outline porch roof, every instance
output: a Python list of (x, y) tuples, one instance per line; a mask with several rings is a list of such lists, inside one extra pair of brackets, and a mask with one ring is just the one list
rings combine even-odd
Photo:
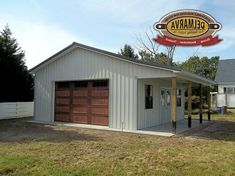
[(181, 71), (175, 73), (177, 78), (181, 78), (188, 81), (193, 81), (191, 82), (196, 83), (204, 85), (209, 86), (217, 84), (216, 82), (210, 79), (203, 77), (199, 75), (195, 74), (185, 71), (181, 70)]
[(216, 82), (210, 79), (208, 79), (199, 75), (195, 74), (182, 70), (177, 71), (173, 70), (171, 70), (167, 73), (160, 75), (146, 75), (143, 77), (141, 76), (136, 78), (141, 79), (161, 79), (170, 80), (172, 78), (177, 78), (177, 82), (178, 82), (182, 83), (187, 84), (189, 81), (193, 83), (193, 87), (195, 87), (201, 84), (205, 86), (211, 86), (217, 84)]

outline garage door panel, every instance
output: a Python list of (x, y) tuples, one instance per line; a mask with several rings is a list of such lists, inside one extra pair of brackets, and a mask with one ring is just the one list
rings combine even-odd
[(88, 95), (88, 90), (87, 89), (84, 89), (80, 90), (73, 90), (73, 96), (75, 97), (79, 96), (80, 97), (85, 97), (83, 96), (87, 97)]
[(88, 118), (87, 114), (72, 114), (72, 120), (73, 122), (82, 123), (88, 123)]
[(56, 91), (56, 97), (69, 97), (70, 95), (70, 91), (68, 90), (64, 90), (62, 91), (61, 89), (60, 91)]
[(56, 121), (60, 121), (69, 122), (70, 120), (70, 115), (69, 114), (65, 114), (61, 113), (59, 114), (55, 114), (55, 117)]
[(73, 98), (73, 102), (72, 100), (73, 105), (84, 105), (88, 106), (89, 103), (88, 98)]
[(95, 99), (96, 98), (92, 99), (91, 104), (94, 105), (108, 105), (108, 99), (106, 98), (97, 98)]
[(73, 113), (88, 113), (89, 111), (89, 110), (87, 106), (79, 107), (81, 106), (77, 107), (73, 107), (72, 110)]
[(70, 107), (68, 106), (56, 106), (56, 110), (55, 108), (56, 112), (65, 112), (69, 113), (70, 111)]
[(92, 97), (108, 97), (108, 90), (96, 89), (94, 90), (92, 90)]
[(69, 105), (70, 103), (70, 99), (66, 98), (57, 98), (56, 100), (56, 104), (59, 105)]
[(105, 116), (93, 115), (91, 121), (92, 124), (97, 125), (106, 125), (107, 127), (108, 123), (108, 116)]
[(106, 107), (94, 107), (96, 108), (92, 107), (92, 113), (93, 115), (97, 114), (101, 114), (108, 115), (108, 108)]

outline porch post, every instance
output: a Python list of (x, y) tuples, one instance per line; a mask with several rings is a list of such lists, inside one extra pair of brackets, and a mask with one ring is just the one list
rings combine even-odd
[(191, 121), (192, 107), (192, 103), (190, 102), (192, 102), (191, 98), (192, 92), (192, 83), (190, 80), (188, 83), (188, 128), (191, 128)]
[(176, 133), (176, 118), (177, 108), (176, 110), (177, 106), (176, 101), (177, 101), (176, 94), (177, 89), (175, 88), (177, 87), (176, 84), (176, 78), (172, 78), (172, 89), (171, 94), (172, 100), (171, 111), (172, 127), (173, 132)]
[(202, 112), (203, 106), (203, 102), (202, 98), (203, 94), (203, 88), (201, 83), (200, 86), (200, 108), (199, 113), (200, 121), (200, 125), (202, 122), (202, 117), (203, 119), (202, 115), (203, 116)]
[(210, 90), (210, 86), (208, 86), (207, 93), (207, 98), (208, 112), (208, 121), (210, 121), (210, 114), (211, 116), (210, 112), (211, 108), (211, 103)]

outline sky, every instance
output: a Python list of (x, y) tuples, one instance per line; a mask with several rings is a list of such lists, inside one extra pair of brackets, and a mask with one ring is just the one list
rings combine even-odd
[[(33, 67), (73, 42), (76, 42), (117, 53), (126, 43), (131, 45), (137, 50), (138, 44), (137, 38), (141, 36), (144, 38), (145, 32), (150, 32), (153, 28), (153, 24), (161, 19), (165, 14), (175, 10), (186, 9), (194, 9), (206, 12), (213, 16), (216, 20), (222, 24), (222, 29), (216, 33), (223, 41), (213, 46), (207, 47), (177, 47), (174, 56), (174, 62), (182, 62), (195, 55), (212, 57), (213, 56), (220, 56), (221, 59), (230, 59), (235, 58), (235, 1), (231, 0), (196, 0), (109, 0), (18, 0), (10, 0), (8, 1), (0, 0), (0, 30), (4, 29), (7, 23), (13, 33), (13, 37), (17, 39), (19, 45), (25, 52), (25, 60), (29, 69)], [(161, 46), (158, 51), (166, 52), (165, 47)], [(156, 35), (159, 34), (156, 30)]]

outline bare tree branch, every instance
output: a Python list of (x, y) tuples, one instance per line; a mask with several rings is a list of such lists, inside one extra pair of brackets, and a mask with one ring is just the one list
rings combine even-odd
[(142, 35), (139, 35), (137, 38), (138, 43), (139, 41), (139, 46), (138, 50), (145, 50), (149, 52), (154, 55), (157, 53), (158, 53), (159, 44), (158, 44), (152, 40), (155, 36), (153, 30), (152, 31), (151, 27), (149, 31), (151, 32), (146, 31), (145, 34), (145, 39), (146, 39), (145, 41), (142, 37)]
[(175, 45), (166, 47), (167, 49), (167, 54), (169, 62), (168, 63), (169, 65), (173, 63), (173, 58), (176, 46), (177, 45)]
[[(140, 51), (145, 51), (151, 55), (151, 56), (156, 59), (152, 59), (156, 61), (157, 61), (160, 53), (159, 50), (160, 45), (153, 40), (156, 36), (156, 35), (152, 28), (149, 28), (149, 31), (147, 31), (143, 34), (145, 34), (145, 39), (143, 39), (142, 35), (137, 36), (138, 45), (137, 49)], [(167, 51), (165, 59), (160, 62), (162, 62), (169, 65), (172, 65), (173, 61), (173, 58), (176, 46), (175, 45), (171, 47), (166, 47), (166, 51)], [(160, 59), (159, 62), (161, 59), (160, 57)]]

